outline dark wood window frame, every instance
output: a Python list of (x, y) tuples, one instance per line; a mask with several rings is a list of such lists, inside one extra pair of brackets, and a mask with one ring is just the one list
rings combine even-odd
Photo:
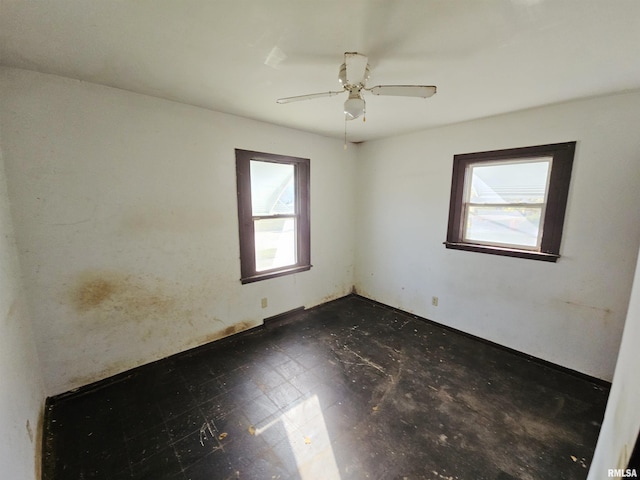
[[(310, 159), (236, 149), (236, 165), (240, 251), (241, 281), (244, 284), (309, 270), (311, 268), (310, 255)], [(255, 220), (252, 209), (250, 165), (251, 160), (294, 165), (294, 175), (296, 202), (296, 210), (292, 216), (296, 218), (296, 244), (297, 262), (293, 265), (258, 272), (256, 268), (255, 245)]]
[[(570, 142), (455, 155), (454, 157), (448, 228), (447, 233), (446, 248), (554, 262), (560, 257), (560, 246), (576, 142)], [(548, 189), (540, 250), (532, 250), (472, 243), (463, 240), (465, 181), (467, 169), (470, 165), (482, 162), (492, 162), (521, 160), (544, 156), (553, 157)]]

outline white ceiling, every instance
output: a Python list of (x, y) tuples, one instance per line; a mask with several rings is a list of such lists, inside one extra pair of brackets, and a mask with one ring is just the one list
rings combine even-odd
[[(361, 141), (578, 98), (640, 88), (640, 0), (230, 0), (0, 0), (0, 64), (75, 78), (339, 138), (343, 137), (345, 125), (341, 107), (346, 95), (281, 105), (275, 103), (276, 98), (341, 89), (336, 77), (345, 51), (355, 51), (369, 55), (371, 70), (370, 86), (381, 84), (436, 84), (439, 92), (430, 99), (367, 96), (367, 119), (347, 122), (349, 140)], [(287, 57), (278, 64), (272, 53), (284, 53)]]

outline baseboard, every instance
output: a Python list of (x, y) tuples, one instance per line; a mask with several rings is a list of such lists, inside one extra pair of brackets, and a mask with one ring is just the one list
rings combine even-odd
[(263, 325), (268, 328), (271, 328), (283, 325), (289, 323), (295, 319), (295, 315), (304, 311), (306, 307), (302, 306), (270, 317), (263, 319)]
[(401, 314), (410, 316), (418, 320), (444, 329), (453, 333), (467, 337), (474, 340), (508, 352), (512, 354), (544, 366), (551, 369), (565, 373), (589, 382), (606, 389), (610, 389), (612, 383), (584, 373), (583, 373), (525, 353), (503, 345), (463, 331), (405, 311), (385, 304), (356, 293), (352, 295), (366, 301), (384, 308), (397, 312)]

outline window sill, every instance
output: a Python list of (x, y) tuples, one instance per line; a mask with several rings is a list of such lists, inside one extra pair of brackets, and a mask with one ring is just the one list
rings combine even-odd
[(275, 270), (268, 271), (259, 273), (254, 275), (242, 278), (240, 280), (242, 284), (246, 284), (268, 279), (296, 273), (310, 270), (311, 265), (303, 265), (301, 266), (295, 266), (283, 269)]
[(550, 262), (556, 262), (561, 255), (556, 254), (540, 252), (511, 248), (456, 242), (444, 242), (446, 248), (460, 250), (477, 252), (482, 253), (528, 259)]

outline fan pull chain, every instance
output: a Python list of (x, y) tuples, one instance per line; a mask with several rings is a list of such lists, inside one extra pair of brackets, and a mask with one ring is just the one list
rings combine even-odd
[(345, 119), (344, 136), (344, 147), (343, 145), (344, 150), (347, 150), (347, 121), (346, 116), (345, 114)]

